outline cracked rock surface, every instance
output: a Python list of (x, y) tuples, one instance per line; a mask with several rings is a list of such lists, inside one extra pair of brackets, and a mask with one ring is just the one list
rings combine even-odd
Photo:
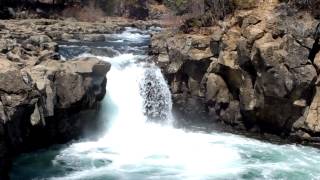
[(292, 10), (285, 4), (274, 4), (269, 7), (258, 7), (247, 10), (238, 10), (233, 14), (227, 17), (222, 21), (217, 21), (214, 26), (195, 29), (189, 33), (173, 32), (169, 30), (153, 36), (150, 51), (153, 55), (156, 63), (161, 67), (170, 85), (176, 109), (196, 120), (205, 120), (222, 122), (235, 128), (250, 131), (266, 132), (286, 136), (290, 136), (302, 141), (312, 141), (316, 143), (320, 143), (319, 85), (318, 81), (320, 49), (319, 42), (319, 22), (307, 11)]
[[(60, 60), (58, 43), (56, 41), (73, 39), (91, 41), (89, 42), (103, 41), (104, 35), (101, 34), (116, 32), (123, 27), (131, 24), (133, 22), (103, 23), (93, 23), (71, 22), (67, 23), (63, 21), (41, 19), (29, 20), (16, 20), (0, 21), (1, 26), (0, 33), (0, 179), (7, 179), (10, 166), (11, 158), (17, 154), (22, 152), (26, 152), (58, 143), (63, 143), (79, 137), (90, 129), (97, 129), (98, 125), (97, 118), (93, 118), (97, 113), (99, 103), (106, 94), (106, 86), (107, 82), (106, 75), (110, 68), (111, 64), (96, 58), (82, 58), (66, 60)], [(148, 24), (141, 24), (141, 26), (148, 26)], [(139, 26), (139, 22), (137, 22), (136, 26)], [(113, 52), (105, 52), (109, 54)]]

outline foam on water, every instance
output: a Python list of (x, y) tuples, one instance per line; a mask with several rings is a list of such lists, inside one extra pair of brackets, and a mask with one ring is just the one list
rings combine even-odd
[[(117, 113), (111, 121), (110, 128), (104, 137), (95, 142), (87, 142), (75, 143), (61, 152), (54, 161), (72, 163), (72, 159), (89, 159), (90, 161), (101, 160), (111, 161), (112, 163), (100, 168), (91, 167), (93, 171), (81, 170), (62, 178), (65, 179), (81, 179), (87, 177), (97, 176), (115, 171), (132, 172), (150, 168), (150, 169), (157, 168), (158, 173), (168, 173), (167, 170), (172, 171), (173, 177), (193, 177), (204, 176), (212, 173), (217, 174), (234, 172), (232, 165), (235, 161), (240, 160), (240, 155), (235, 151), (218, 144), (211, 144), (208, 140), (211, 136), (206, 134), (192, 133), (187, 133), (182, 130), (175, 129), (168, 125), (164, 125), (148, 122), (144, 112), (143, 106), (144, 98), (139, 85), (142, 80), (145, 81), (146, 70), (145, 66), (134, 62), (136, 58), (131, 54), (125, 54), (114, 58), (107, 58), (99, 57), (112, 63), (112, 68), (108, 75), (108, 83), (107, 88), (110, 99), (116, 106)], [(159, 93), (170, 93), (160, 72), (156, 68), (154, 75), (157, 76), (154, 80), (166, 89), (166, 90)], [(170, 102), (170, 109), (165, 109), (169, 115), (171, 109), (171, 99)], [(90, 56), (88, 53), (82, 56)], [(166, 98), (171, 97), (165, 94)], [(76, 164), (70, 166), (76, 167)], [(221, 170), (225, 168), (225, 172)]]
[(106, 35), (107, 38), (112, 37), (110, 38), (115, 38), (119, 39), (116, 41), (121, 42), (122, 39), (123, 40), (134, 42), (140, 42), (144, 40), (149, 39), (150, 36), (148, 34), (140, 33), (142, 31), (137, 31), (136, 29), (130, 28), (126, 28), (126, 31), (123, 32), (119, 34), (116, 34)]
[[(245, 174), (249, 171), (258, 172), (260, 179), (271, 179), (283, 175), (285, 180), (286, 173), (294, 173), (301, 169), (310, 174), (303, 174), (311, 179), (320, 174), (320, 170), (314, 167), (320, 164), (319, 151), (308, 148), (299, 147), (292, 145), (275, 145), (228, 134), (219, 134), (215, 133), (209, 134), (198, 132), (187, 132), (183, 130), (174, 128), (169, 125), (158, 124), (147, 121), (143, 107), (144, 97), (139, 84), (145, 80), (145, 65), (134, 62), (137, 58), (131, 54), (124, 54), (118, 57), (112, 58), (99, 57), (112, 63), (112, 68), (108, 75), (108, 95), (113, 103), (117, 106), (117, 113), (112, 119), (109, 131), (102, 138), (95, 142), (87, 142), (75, 143), (62, 151), (54, 161), (72, 163), (67, 166), (76, 167), (79, 162), (72, 160), (79, 159), (89, 161), (90, 166), (80, 167), (74, 172), (63, 177), (51, 179), (99, 179), (99, 177), (107, 177), (111, 175), (117, 179), (188, 179), (192, 180), (213, 179), (219, 178), (224, 179), (232, 178), (243, 179), (238, 175)], [(93, 163), (98, 160), (108, 163), (98, 167)], [(155, 80), (164, 82), (161, 73), (154, 73), (158, 76)], [(261, 156), (261, 159), (254, 159), (254, 156)], [(316, 156), (311, 159), (310, 155)]]
[[(307, 147), (292, 145), (276, 145), (225, 133), (188, 132), (181, 129), (175, 129), (168, 122), (172, 121), (170, 92), (159, 69), (151, 64), (141, 61), (145, 55), (122, 54), (112, 58), (96, 56), (111, 63), (112, 67), (108, 75), (107, 96), (104, 100), (103, 111), (108, 111), (108, 129), (102, 137), (95, 141), (84, 141), (74, 143), (60, 150), (49, 163), (54, 168), (68, 170), (61, 174), (40, 175), (45, 179), (62, 180), (152, 180), (158, 179), (171, 180), (202, 180), (255, 179), (300, 179), (304, 180), (311, 179), (316, 179), (320, 177), (320, 154), (319, 150)], [(118, 37), (139, 41), (146, 37), (130, 29)], [(149, 115), (158, 114), (157, 109), (162, 114), (169, 114), (161, 121), (164, 123), (155, 123), (149, 120)], [(90, 54), (83, 54), (80, 56), (94, 56)], [(146, 107), (150, 110), (148, 115)]]

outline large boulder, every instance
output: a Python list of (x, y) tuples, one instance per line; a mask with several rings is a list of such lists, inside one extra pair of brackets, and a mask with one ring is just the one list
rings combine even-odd
[(31, 44), (35, 46), (40, 46), (42, 44), (52, 42), (51, 38), (49, 36), (45, 35), (36, 35), (32, 36), (24, 42), (27, 43)]
[[(81, 135), (86, 128), (98, 123), (90, 118), (81, 118), (82, 111), (86, 111), (86, 115), (95, 115), (95, 111), (87, 111), (89, 109), (95, 109), (95, 105), (103, 98), (106, 92), (106, 74), (110, 68), (110, 64), (95, 58), (83, 58), (70, 61), (65, 61), (47, 60), (39, 63), (39, 65), (22, 67), (11, 61), (4, 59), (0, 59), (0, 161), (0, 178), (5, 177), (5, 173), (8, 168), (9, 157), (17, 153), (43, 147), (55, 143), (65, 142)], [(1, 157), (8, 157), (8, 160)]]
[(14, 47), (16, 44), (16, 40), (10, 39), (0, 39), (0, 52), (5, 53), (3, 52), (7, 52), (14, 48)]
[[(210, 58), (213, 57), (213, 54), (210, 47), (210, 43), (211, 39), (209, 36), (197, 35), (179, 34), (170, 38), (170, 34), (163, 34), (162, 36), (160, 35), (154, 36), (151, 46), (152, 46), (152, 52), (157, 55), (157, 61), (159, 65), (163, 67), (166, 72), (170, 74), (177, 73), (182, 67), (185, 62), (190, 61), (210, 61)], [(167, 39), (162, 39), (164, 35)]]
[[(256, 77), (255, 91), (258, 101), (257, 108), (259, 108), (259, 115), (255, 117), (272, 128), (285, 129), (289, 131), (293, 124), (301, 114), (305, 105), (297, 105), (296, 102), (307, 102), (310, 100), (312, 92), (312, 88), (315, 82), (317, 75), (316, 70), (308, 58), (308, 50), (297, 43), (295, 41), (291, 36), (285, 36), (284, 38), (274, 41), (271, 35), (267, 35), (263, 38), (256, 41), (253, 48), (252, 61), (255, 67), (258, 76)], [(291, 113), (282, 114), (277, 111), (275, 104), (282, 106), (282, 110), (284, 110)]]
[(213, 73), (211, 73), (207, 75), (206, 80), (206, 97), (205, 97), (207, 102), (210, 103), (218, 104), (229, 103), (232, 98), (232, 97), (226, 84), (222, 78), (220, 76)]

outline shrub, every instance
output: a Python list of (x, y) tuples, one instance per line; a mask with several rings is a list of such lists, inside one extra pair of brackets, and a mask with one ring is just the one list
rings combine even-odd
[(291, 0), (290, 3), (292, 3), (296, 6), (300, 8), (310, 8), (312, 4), (311, 1), (313, 0)]
[(315, 18), (320, 19), (320, 0), (283, 0), (280, 2), (284, 2), (289, 4), (291, 6), (300, 9), (310, 10), (312, 14)]
[(92, 2), (87, 5), (88, 6), (84, 6), (76, 5), (70, 6), (63, 10), (62, 15), (65, 17), (73, 17), (81, 21), (86, 21), (90, 22), (100, 20), (98, 19), (104, 16), (104, 12), (99, 8), (96, 8), (94, 4)]
[(233, 0), (233, 2), (236, 8), (241, 9), (249, 9), (257, 6), (257, 0)]
[(222, 19), (228, 14), (232, 13), (235, 8), (235, 4), (234, 4), (233, 0), (205, 0), (205, 2), (207, 6), (211, 12), (214, 17), (214, 18), (218, 19)]
[(182, 15), (187, 13), (188, 9), (187, 4), (188, 6), (188, 0), (164, 0), (164, 4), (168, 7), (174, 12), (175, 12), (176, 15)]

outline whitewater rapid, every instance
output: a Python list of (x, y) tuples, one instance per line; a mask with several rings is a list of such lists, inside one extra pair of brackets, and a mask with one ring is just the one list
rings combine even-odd
[[(130, 44), (126, 48), (119, 46), (112, 47), (120, 52), (120, 55), (112, 58), (99, 56), (96, 57), (111, 63), (112, 67), (108, 74), (107, 95), (103, 101), (101, 111), (106, 112), (105, 130), (102, 136), (97, 140), (82, 140), (57, 149), (43, 151), (23, 156), (15, 162), (12, 179), (39, 179), (62, 180), (211, 180), (252, 179), (290, 179), (304, 180), (320, 178), (320, 153), (318, 149), (294, 145), (276, 145), (231, 134), (214, 132), (210, 133), (202, 132), (194, 132), (189, 130), (177, 129), (172, 126), (174, 119), (171, 113), (172, 104), (170, 92), (160, 70), (154, 65), (146, 60), (148, 56), (140, 53), (144, 51), (143, 41), (147, 44), (150, 36), (138, 30), (130, 28), (123, 33), (111, 36), (113, 42)], [(161, 117), (161, 123), (152, 121), (148, 115)], [(77, 56), (95, 56), (89, 53), (82, 53)], [(147, 106), (150, 111), (146, 111)]]

